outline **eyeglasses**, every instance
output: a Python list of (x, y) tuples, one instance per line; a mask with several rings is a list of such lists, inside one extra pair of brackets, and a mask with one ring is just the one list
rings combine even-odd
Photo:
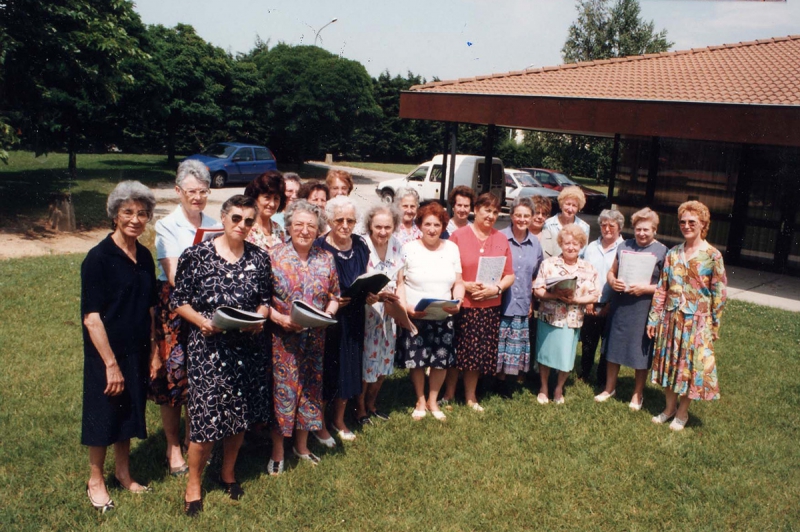
[(338, 225), (345, 225), (343, 224), (351, 225), (355, 225), (357, 221), (355, 219), (349, 218), (337, 218), (333, 220), (333, 222)]
[(141, 211), (134, 211), (130, 209), (126, 209), (124, 210), (118, 211), (118, 216), (120, 219), (129, 220), (133, 219), (135, 217), (141, 221), (145, 222), (150, 220), (152, 215), (149, 211), (139, 210)]
[(207, 197), (210, 193), (210, 189), (197, 189), (187, 190), (180, 188), (181, 191), (188, 197), (194, 197), (196, 196), (201, 197)]
[(240, 224), (244, 220), (245, 227), (252, 227), (255, 222), (255, 218), (245, 218), (239, 214), (229, 215), (231, 222), (236, 225)]
[(679, 220), (679, 225), (683, 227), (683, 226), (694, 227), (698, 224), (698, 221), (694, 220)]

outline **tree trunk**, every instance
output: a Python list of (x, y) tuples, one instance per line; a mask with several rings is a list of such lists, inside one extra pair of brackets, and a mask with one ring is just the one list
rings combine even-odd
[(168, 121), (167, 128), (167, 145), (168, 165), (174, 166), (176, 158), (175, 155), (175, 128)]
[(75, 142), (75, 134), (71, 131), (69, 135), (68, 146), (68, 171), (70, 180), (75, 181), (77, 178), (77, 162)]

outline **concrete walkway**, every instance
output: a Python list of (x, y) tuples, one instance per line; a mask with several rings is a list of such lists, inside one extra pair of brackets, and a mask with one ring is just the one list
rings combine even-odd
[(728, 279), (728, 297), (732, 299), (746, 301), (758, 304), (791, 311), (800, 312), (800, 278), (735, 266), (727, 266), (726, 271)]

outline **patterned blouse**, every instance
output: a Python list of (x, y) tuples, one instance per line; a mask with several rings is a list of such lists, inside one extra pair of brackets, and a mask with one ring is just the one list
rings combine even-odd
[(420, 229), (414, 223), (410, 231), (405, 229), (405, 227), (401, 224), (396, 231), (393, 236), (397, 239), (401, 247), (408, 242), (420, 239), (422, 237), (422, 233)]
[(727, 280), (721, 253), (715, 248), (709, 245), (700, 251), (691, 259), (687, 260), (684, 251), (684, 243), (674, 247), (667, 253), (660, 279), (654, 294), (651, 308), (648, 319), (648, 326), (657, 326), (661, 320), (665, 319), (665, 313), (679, 311), (686, 316), (705, 316), (711, 318), (711, 331), (718, 334), (720, 320), (727, 296), (726, 289)]
[(265, 233), (261, 225), (257, 224), (252, 227), (245, 241), (255, 244), (262, 249), (267, 250), (278, 244), (285, 242), (286, 236), (284, 229), (278, 223), (273, 220), (270, 220), (271, 228), (271, 233)]
[[(567, 265), (561, 256), (549, 258), (543, 261), (533, 286), (534, 289), (545, 287), (548, 278), (575, 274), (577, 278), (576, 296), (581, 297), (592, 294), (599, 298), (600, 289), (597, 271), (591, 264), (582, 259), (577, 259), (577, 264), (572, 266)], [(559, 300), (540, 300), (539, 319), (552, 326), (558, 327), (581, 328), (583, 323), (585, 304), (567, 304)]]
[(318, 310), (324, 311), (330, 299), (340, 297), (339, 281), (332, 255), (318, 246), (312, 246), (308, 256), (307, 265), (304, 265), (291, 242), (278, 245), (269, 250), (272, 262), (274, 275), (274, 290), (273, 307), (282, 314), (289, 316), (291, 312), (291, 302), (299, 299), (311, 305)]

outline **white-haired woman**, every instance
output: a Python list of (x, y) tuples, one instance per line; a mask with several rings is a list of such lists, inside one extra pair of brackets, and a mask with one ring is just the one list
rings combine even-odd
[(417, 211), (419, 207), (419, 196), (416, 190), (409, 188), (401, 188), (396, 193), (394, 202), (401, 214), (401, 222), (396, 231), (395, 236), (401, 246), (411, 241), (420, 239), (422, 236), (422, 231), (414, 224)]
[[(323, 393), (324, 401), (334, 401), (332, 427), (342, 441), (351, 441), (356, 438), (345, 422), (346, 401), (361, 394), (362, 359), (364, 340), (365, 300), (355, 301), (340, 299), (340, 306), (336, 315), (337, 323), (326, 330)], [(353, 233), (358, 219), (356, 206), (348, 196), (340, 195), (328, 201), (325, 208), (331, 231), (326, 235), (317, 239), (315, 243), (333, 255), (339, 279), (340, 288), (344, 291), (352, 285), (356, 278), (366, 272), (369, 258), (369, 249), (363, 238)], [(324, 444), (330, 446), (330, 434), (324, 429), (319, 432), (318, 439)]]
[(116, 507), (105, 486), (104, 467), (107, 447), (113, 444), (115, 456), (115, 481), (128, 491), (139, 493), (150, 490), (131, 478), (129, 463), (131, 437), (146, 438), (145, 407), (148, 375), (153, 376), (161, 363), (153, 339), (155, 331), (156, 278), (152, 255), (138, 240), (152, 216), (156, 201), (153, 193), (139, 182), (125, 181), (118, 184), (108, 197), (107, 213), (112, 222), (113, 232), (87, 254), (81, 268), (81, 313), (83, 317), (84, 364), (83, 408), (81, 443), (89, 447), (90, 476), (87, 486), (87, 494), (92, 505), (103, 513)]
[(188, 390), (186, 367), (186, 331), (182, 326), (181, 318), (169, 307), (169, 299), (174, 289), (177, 262), (183, 251), (192, 245), (198, 229), (218, 227), (220, 222), (204, 213), (210, 191), (211, 178), (207, 167), (198, 160), (185, 160), (178, 166), (175, 182), (175, 193), (180, 203), (173, 212), (155, 223), (156, 235), (155, 242), (158, 265), (157, 285), (159, 297), (156, 309), (156, 341), (162, 365), (158, 373), (150, 384), (149, 396), (159, 406), (166, 440), (166, 459), (169, 473), (174, 476), (184, 475), (189, 471), (183, 455), (188, 449), (189, 438), (188, 415), (184, 439), (180, 439), (180, 425), (181, 411), (186, 405)]
[(590, 227), (586, 222), (577, 217), (577, 213), (581, 211), (586, 203), (586, 198), (582, 190), (577, 186), (569, 186), (562, 189), (557, 199), (559, 204), (560, 212), (546, 220), (544, 225), (544, 229), (548, 230), (554, 235), (558, 235), (562, 228), (567, 225), (574, 223), (586, 234), (587, 241), (590, 235)]

